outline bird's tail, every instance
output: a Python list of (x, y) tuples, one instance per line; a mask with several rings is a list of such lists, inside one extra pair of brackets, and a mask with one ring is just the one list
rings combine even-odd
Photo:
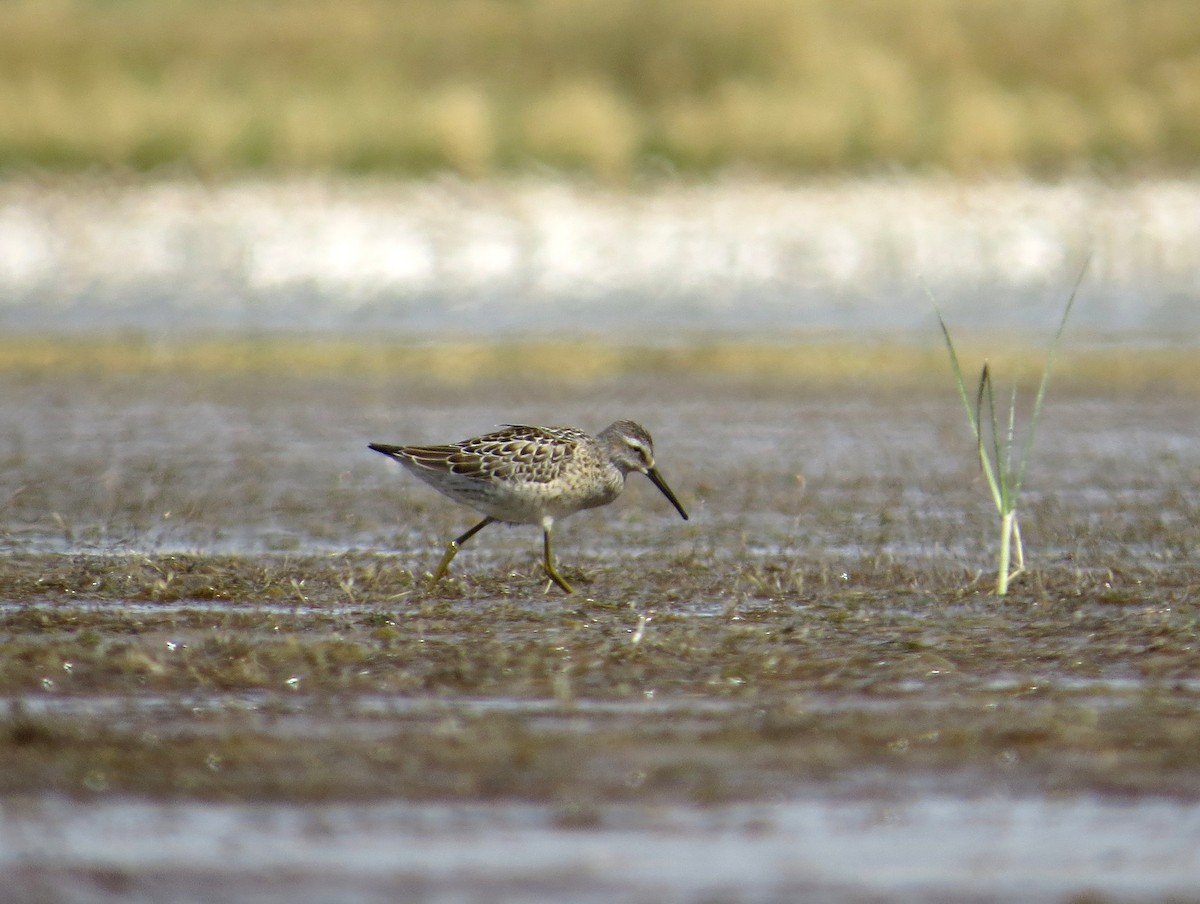
[(396, 459), (398, 454), (403, 447), (397, 445), (393, 445), (380, 443), (369, 443), (368, 447), (372, 450)]

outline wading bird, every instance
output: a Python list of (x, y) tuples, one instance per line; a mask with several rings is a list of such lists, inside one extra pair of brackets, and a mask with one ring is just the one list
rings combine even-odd
[(544, 566), (547, 576), (567, 594), (574, 589), (556, 570), (552, 549), (552, 527), (555, 521), (579, 511), (612, 503), (620, 494), (629, 471), (644, 473), (687, 521), (687, 513), (655, 467), (651, 436), (641, 425), (621, 419), (594, 436), (575, 428), (506, 425), (499, 431), (450, 445), (406, 446), (371, 443), (369, 448), (392, 458), (446, 496), (484, 514), (485, 518), (449, 544), (433, 576), (434, 585), (446, 573), (454, 556), (465, 542), (492, 522), (541, 525), (544, 535)]

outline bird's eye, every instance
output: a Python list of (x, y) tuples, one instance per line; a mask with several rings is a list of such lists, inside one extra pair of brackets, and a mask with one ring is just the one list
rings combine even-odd
[(650, 460), (650, 452), (641, 443), (631, 440), (626, 443), (634, 454), (634, 457), (644, 465), (648, 464)]

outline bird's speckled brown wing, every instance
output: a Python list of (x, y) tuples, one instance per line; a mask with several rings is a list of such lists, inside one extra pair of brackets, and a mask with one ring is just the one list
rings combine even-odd
[(516, 483), (549, 483), (558, 478), (588, 435), (570, 428), (546, 428), (524, 425), (506, 425), (502, 430), (451, 445), (439, 446), (408, 446), (399, 448), (394, 454), (421, 468), (483, 481), (500, 481)]

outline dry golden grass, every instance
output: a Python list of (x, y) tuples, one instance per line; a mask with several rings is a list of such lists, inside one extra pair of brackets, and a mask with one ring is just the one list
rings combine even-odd
[[(465, 385), (493, 377), (542, 379), (582, 383), (635, 373), (726, 378), (752, 381), (875, 385), (881, 387), (951, 385), (943, 348), (936, 345), (874, 340), (857, 341), (800, 336), (770, 342), (750, 340), (697, 342), (676, 346), (641, 346), (589, 340), (534, 340), (522, 342), (454, 342), (411, 344), (373, 340), (276, 337), (153, 341), (140, 338), (84, 339), (49, 336), (0, 341), (0, 371), (11, 373), (132, 373), (388, 375), (421, 378), (440, 383)], [(1189, 392), (1200, 386), (1200, 360), (1188, 347), (1062, 348), (1055, 366), (1055, 386), (1123, 391), (1155, 389)], [(1040, 346), (991, 338), (985, 343), (964, 340), (959, 346), (964, 367), (972, 368), (986, 356), (993, 368), (1015, 381), (1034, 384), (1040, 378), (1044, 350)]]
[(419, 172), (448, 168), (474, 176), (544, 163), (619, 181), (649, 166), (707, 170), (733, 164), (805, 172), (893, 166), (943, 168), (962, 173), (1010, 168), (1048, 174), (1086, 165), (1119, 170), (1190, 168), (1200, 152), (1200, 19), (1191, 0), (593, 0), (405, 0), (348, 0), (342, 3), (223, 0), (10, 0), (0, 6), (0, 165), (79, 168), (101, 164), (142, 170), (181, 165), (216, 173), (260, 169)]

